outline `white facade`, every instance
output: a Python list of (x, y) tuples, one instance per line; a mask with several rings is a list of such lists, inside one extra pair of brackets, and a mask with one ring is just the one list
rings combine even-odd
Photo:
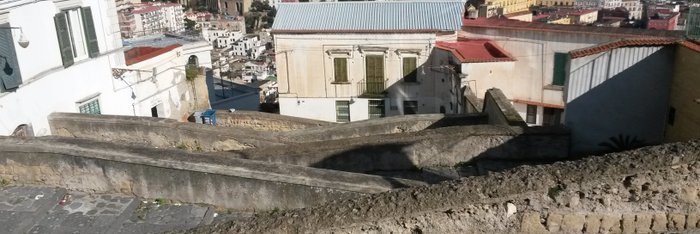
[(249, 56), (249, 58), (253, 59), (257, 58), (254, 54), (254, 49), (261, 46), (261, 43), (258, 36), (254, 35), (247, 35), (239, 40), (232, 44), (231, 48), (233, 49), (233, 54), (237, 56)]
[[(335, 122), (339, 121), (339, 108), (344, 112), (346, 107), (349, 112), (349, 121), (358, 121), (370, 118), (370, 102), (386, 116), (416, 113), (460, 113), (458, 95), (454, 88), (459, 89), (459, 81), (456, 74), (450, 73), (443, 61), (432, 61), (428, 58), (438, 37), (433, 33), (418, 33), (396, 34), (385, 33), (369, 34), (275, 34), (276, 61), (280, 96), (280, 114)], [(375, 92), (366, 92), (371, 89), (366, 68), (369, 58), (383, 62), (380, 78), (382, 83)], [(404, 80), (403, 64), (404, 58), (415, 59), (416, 70), (411, 71), (416, 73), (415, 81)], [(336, 81), (334, 61), (345, 58), (347, 75), (346, 81)]]
[(589, 8), (595, 8), (614, 9), (622, 6), (622, 0), (576, 0), (576, 6), (580, 7)]
[(162, 32), (180, 32), (184, 31), (184, 15), (182, 6), (178, 4), (168, 3), (149, 3), (135, 6), (134, 10), (132, 12), (135, 22), (135, 32), (132, 33), (136, 36), (142, 36)]
[[(129, 65), (127, 69), (132, 70), (122, 76), (124, 82), (117, 86), (117, 90), (133, 91), (133, 116), (153, 116), (152, 108), (156, 110), (154, 117), (169, 118), (185, 121), (189, 115), (199, 107), (201, 109), (208, 108), (208, 96), (205, 82), (202, 77), (194, 82), (187, 82), (184, 67), (189, 61), (190, 56), (194, 56), (201, 62), (196, 65), (211, 68), (211, 46), (204, 42), (198, 42), (184, 45), (144, 61)], [(156, 71), (155, 76), (151, 71)]]
[[(25, 37), (31, 43), (25, 48), (19, 47), (20, 34), (13, 31), (0, 31), (0, 55), (8, 58), (13, 67), (13, 76), (7, 77), (4, 70), (0, 75), (3, 86), (0, 90), (0, 135), (9, 135), (20, 125), (30, 125), (34, 135), (40, 136), (52, 134), (46, 117), (53, 112), (92, 113), (120, 115), (142, 115), (141, 105), (135, 105), (131, 90), (139, 103), (148, 103), (152, 100), (145, 97), (164, 98), (161, 90), (167, 87), (167, 81), (157, 82), (158, 90), (141, 85), (134, 87), (119, 79), (114, 79), (113, 68), (126, 68), (115, 4), (113, 1), (95, 0), (71, 1), (25, 1), (20, 4), (10, 6), (0, 3), (0, 25), (6, 26), (21, 27)], [(209, 55), (200, 48), (188, 49), (188, 45), (184, 45), (180, 54), (188, 57), (188, 50), (200, 56), (199, 61), (210, 61)], [(70, 18), (66, 26), (56, 26), (62, 17)], [(6, 89), (7, 85), (12, 85), (11, 79), (22, 82), (17, 86)], [(93, 20), (94, 27), (89, 27), (89, 15)], [(74, 27), (81, 21), (86, 27)], [(71, 36), (71, 40), (64, 40), (68, 32)], [(164, 76), (173, 75), (164, 72)], [(167, 96), (175, 96), (169, 92)]]
[[(31, 44), (26, 48), (22, 48), (16, 43), (20, 36), (15, 32), (11, 41), (3, 46), (13, 45), (16, 55), (13, 59), (19, 64), (15, 70), (20, 75), (21, 83), (16, 89), (0, 92), (0, 135), (10, 135), (18, 125), (31, 125), (34, 135), (47, 135), (51, 133), (46, 116), (53, 112), (79, 112), (80, 106), (98, 99), (101, 114), (112, 114), (131, 115), (130, 94), (126, 92), (117, 92), (115, 89), (117, 81), (112, 78), (111, 66), (117, 66), (124, 63), (121, 46), (115, 3), (110, 1), (87, 0), (83, 1), (64, 1), (59, 4), (51, 1), (27, 1), (9, 8), (9, 12), (0, 12), (0, 24), (6, 23), (14, 27), (20, 27)], [(93, 58), (81, 55), (75, 58), (74, 65), (63, 67), (54, 19), (55, 15), (77, 7), (90, 7), (93, 16), (95, 33), (99, 47), (99, 55)], [(76, 40), (75, 44), (85, 50), (84, 45), (79, 45)], [(0, 9), (5, 7), (0, 3)]]
[(630, 18), (632, 19), (639, 20), (641, 19), (642, 15), (643, 6), (640, 0), (623, 0), (622, 3), (622, 7), (626, 8), (630, 14)]

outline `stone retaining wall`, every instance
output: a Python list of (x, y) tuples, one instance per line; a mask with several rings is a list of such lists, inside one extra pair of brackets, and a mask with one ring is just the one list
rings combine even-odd
[(395, 187), (421, 185), (421, 183), (397, 179), (287, 165), (273, 164), (246, 160), (222, 158), (176, 150), (144, 148), (88, 140), (58, 137), (51, 137), (23, 139), (0, 137), (0, 178), (18, 184), (35, 184), (55, 186), (73, 190), (106, 193), (119, 193), (154, 199), (163, 198), (190, 203), (202, 203), (241, 210), (255, 210), (284, 209), (306, 207), (337, 199), (345, 199), (389, 190)]

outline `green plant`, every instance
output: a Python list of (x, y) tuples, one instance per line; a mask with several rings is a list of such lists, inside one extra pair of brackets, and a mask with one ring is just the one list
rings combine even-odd
[(2, 180), (0, 180), (0, 187), (2, 187), (10, 185), (10, 181), (5, 179), (6, 178), (2, 178)]
[(172, 201), (168, 199), (158, 198), (159, 199), (155, 199), (155, 200), (158, 204), (162, 206), (163, 205), (167, 205), (172, 204)]
[(183, 142), (179, 142), (181, 143), (178, 143), (175, 147), (179, 149), (187, 150), (189, 148), (188, 145)]
[(198, 67), (192, 64), (188, 64), (185, 69), (186, 73), (185, 71), (186, 78), (188, 81), (192, 81), (198, 77), (200, 72)]

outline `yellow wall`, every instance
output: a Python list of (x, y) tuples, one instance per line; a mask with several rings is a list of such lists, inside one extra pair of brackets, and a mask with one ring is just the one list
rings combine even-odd
[(674, 75), (671, 87), (670, 106), (675, 108), (675, 116), (673, 126), (667, 123), (666, 134), (666, 141), (670, 142), (687, 140), (700, 137), (700, 52), (696, 52), (687, 48), (679, 45), (676, 54)]
[(530, 6), (535, 5), (537, 5), (538, 1), (536, 0), (486, 0), (486, 4), (498, 7), (502, 7), (504, 10), (503, 14), (507, 14), (519, 12), (524, 11), (528, 11)]
[(548, 21), (548, 23), (553, 24), (567, 24), (565, 25), (571, 24), (571, 19), (569, 18), (560, 18), (560, 19)]

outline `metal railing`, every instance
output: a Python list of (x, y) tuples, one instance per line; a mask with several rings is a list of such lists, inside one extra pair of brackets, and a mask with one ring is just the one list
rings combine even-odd
[(388, 80), (389, 79), (382, 81), (369, 81), (365, 80), (358, 82), (358, 92), (359, 96), (381, 96), (385, 95), (386, 84)]

